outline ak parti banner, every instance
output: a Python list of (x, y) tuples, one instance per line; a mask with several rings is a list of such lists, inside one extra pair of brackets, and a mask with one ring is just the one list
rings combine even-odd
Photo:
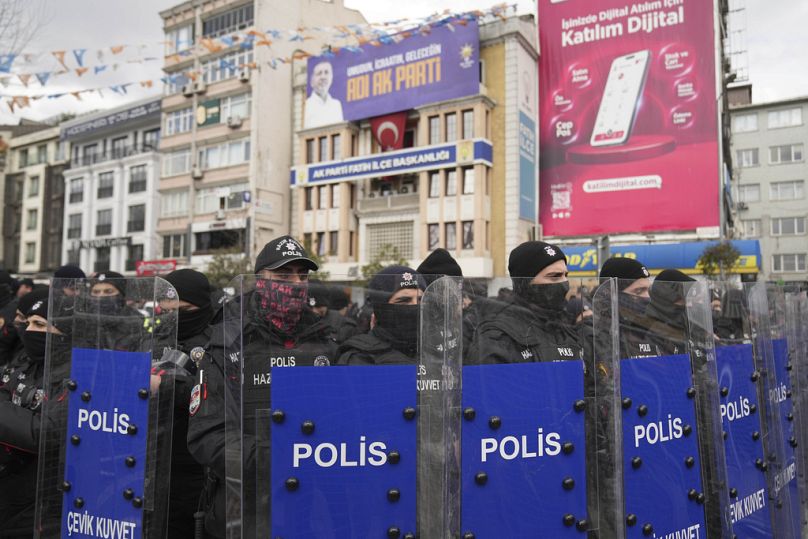
[(546, 236), (573, 236), (633, 232), (686, 230), (719, 226), (720, 178), (714, 2), (705, 0), (539, 0), (540, 42), (540, 221)]

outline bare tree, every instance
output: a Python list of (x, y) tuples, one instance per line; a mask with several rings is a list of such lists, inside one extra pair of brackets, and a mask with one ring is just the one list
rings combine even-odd
[(31, 42), (43, 26), (47, 23), (46, 18), (47, 10), (45, 0), (0, 0), (0, 54), (20, 54)]

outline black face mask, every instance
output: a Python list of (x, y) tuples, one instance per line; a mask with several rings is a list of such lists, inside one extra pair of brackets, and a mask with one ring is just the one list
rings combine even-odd
[(32, 361), (39, 362), (44, 361), (46, 352), (46, 343), (47, 333), (40, 331), (24, 331), (20, 337), (23, 343), (25, 351), (28, 356)]
[(564, 311), (566, 304), (566, 297), (569, 292), (569, 282), (560, 282), (562, 283), (540, 284), (531, 284), (526, 286), (522, 292), (524, 299), (528, 302), (543, 309), (555, 311)]
[(191, 311), (181, 309), (178, 313), (178, 330), (177, 337), (180, 341), (188, 339), (203, 332), (209, 324), (213, 316), (213, 312), (211, 306)]
[(308, 284), (294, 284), (280, 281), (258, 280), (256, 284), (256, 311), (259, 318), (268, 321), (280, 332), (287, 335), (293, 334), (302, 316), (308, 297)]
[(114, 296), (96, 297), (91, 298), (96, 313), (104, 315), (115, 315), (120, 313), (123, 309), (125, 305), (125, 298), (119, 294)]
[(18, 345), (19, 341), (19, 335), (17, 325), (12, 323), (10, 323), (0, 328), (0, 358), (10, 358), (10, 354), (14, 352)]
[(389, 340), (392, 347), (408, 355), (412, 355), (416, 353), (418, 346), (418, 333), (420, 322), (420, 305), (401, 305), (385, 303), (373, 306), (377, 327), (381, 328)]
[(618, 297), (619, 305), (620, 307), (637, 314), (644, 314), (650, 302), (650, 298), (646, 297), (636, 296), (625, 293), (620, 293)]

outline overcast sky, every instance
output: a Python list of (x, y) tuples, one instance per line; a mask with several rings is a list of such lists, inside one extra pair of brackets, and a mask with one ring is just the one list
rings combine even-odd
[[(70, 67), (74, 66), (70, 49), (89, 48), (85, 60), (88, 65), (100, 64), (94, 50), (122, 44), (146, 46), (139, 50), (129, 48), (117, 58), (106, 52), (102, 61), (107, 63), (118, 62), (123, 65), (117, 70), (95, 75), (88, 73), (81, 77), (71, 74), (52, 79), (42, 91), (34, 80), (28, 93), (70, 91), (151, 79), (158, 82), (153, 90), (142, 89), (135, 85), (129, 88), (126, 96), (118, 96), (106, 89), (103, 99), (96, 94), (83, 96), (80, 102), (71, 96), (34, 102), (31, 107), (12, 115), (4, 102), (0, 108), (0, 123), (15, 123), (21, 114), (29, 118), (42, 119), (64, 112), (80, 113), (102, 108), (107, 108), (149, 95), (160, 95), (161, 61), (126, 63), (128, 59), (150, 56), (163, 57), (161, 20), (157, 12), (179, 3), (175, 0), (26, 0), (43, 8), (42, 24), (25, 52), (44, 52), (36, 69), (49, 69), (55, 65), (48, 51), (66, 49)], [(808, 32), (803, 28), (808, 16), (808, 0), (746, 0), (748, 57), (750, 77), (755, 102), (769, 101), (808, 94), (808, 71), (805, 67), (804, 55), (808, 48)], [(383, 21), (397, 18), (426, 16), (435, 12), (437, 7), (458, 11), (489, 7), (499, 2), (489, 0), (345, 0), (346, 6), (360, 10), (370, 22)], [(517, 0), (519, 13), (535, 12), (535, 0)], [(3, 92), (8, 93), (25, 93), (25, 88), (15, 79)]]

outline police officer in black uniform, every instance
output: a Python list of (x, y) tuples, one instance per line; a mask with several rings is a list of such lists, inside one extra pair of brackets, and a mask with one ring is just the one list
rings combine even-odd
[(465, 358), (467, 364), (535, 362), (581, 359), (581, 340), (578, 332), (565, 312), (569, 284), (565, 253), (558, 247), (541, 241), (530, 241), (520, 245), (511, 252), (509, 260), (509, 272), (513, 281), (513, 294), (511, 301), (502, 301), (494, 299), (480, 301), (479, 324)]
[[(26, 329), (19, 334), (25, 348), (19, 366), (11, 372), (6, 382), (0, 385), (0, 538), (30, 538), (33, 532), (37, 479), (37, 457), (41, 427), (41, 406), (46, 392), (55, 397), (66, 391), (63, 383), (69, 375), (70, 333), (70, 319), (51, 318), (52, 327), (48, 328), (48, 288), (29, 293), (25, 299), (31, 302), (26, 310), (27, 322)], [(51, 387), (49, 392), (44, 386), (46, 344), (50, 332), (52, 356)]]
[(405, 266), (393, 265), (380, 270), (370, 281), (368, 287), (368, 300), (372, 307), (371, 330), (366, 334), (354, 336), (340, 347), (339, 364), (347, 365), (416, 364), (418, 355), (419, 303), (426, 285), (424, 278), (411, 268)]
[[(336, 342), (329, 337), (328, 327), (309, 308), (307, 298), (308, 271), (316, 271), (318, 267), (300, 243), (290, 236), (283, 236), (268, 243), (258, 255), (254, 270), (258, 278), (254, 290), (230, 302), (224, 309), (236, 309), (236, 316), (226, 316), (223, 323), (213, 328), (212, 337), (199, 364), (198, 384), (192, 391), (189, 410), (188, 448), (196, 460), (210, 470), (210, 480), (206, 481), (203, 502), (206, 537), (225, 537), (225, 450), (227, 442), (225, 427), (225, 384), (238, 386), (238, 376), (244, 375), (240, 390), (243, 419), (242, 455), (264, 454), (269, 448), (254, 447), (256, 411), (270, 409), (271, 367), (326, 366), (336, 362)], [(256, 495), (249, 486), (256, 476), (255, 461), (246, 457), (242, 462), (245, 483), (242, 487), (242, 503), (244, 518), (241, 524), (244, 537), (255, 532), (252, 517)], [(242, 343), (241, 355), (225, 357), (228, 349), (232, 351), (239, 337)]]
[(688, 283), (694, 283), (694, 279), (675, 269), (666, 269), (657, 276), (650, 290), (650, 302), (646, 310), (646, 314), (650, 319), (648, 333), (658, 349), (660, 355), (673, 355), (691, 353), (692, 344), (688, 336), (689, 332), (686, 299)]

